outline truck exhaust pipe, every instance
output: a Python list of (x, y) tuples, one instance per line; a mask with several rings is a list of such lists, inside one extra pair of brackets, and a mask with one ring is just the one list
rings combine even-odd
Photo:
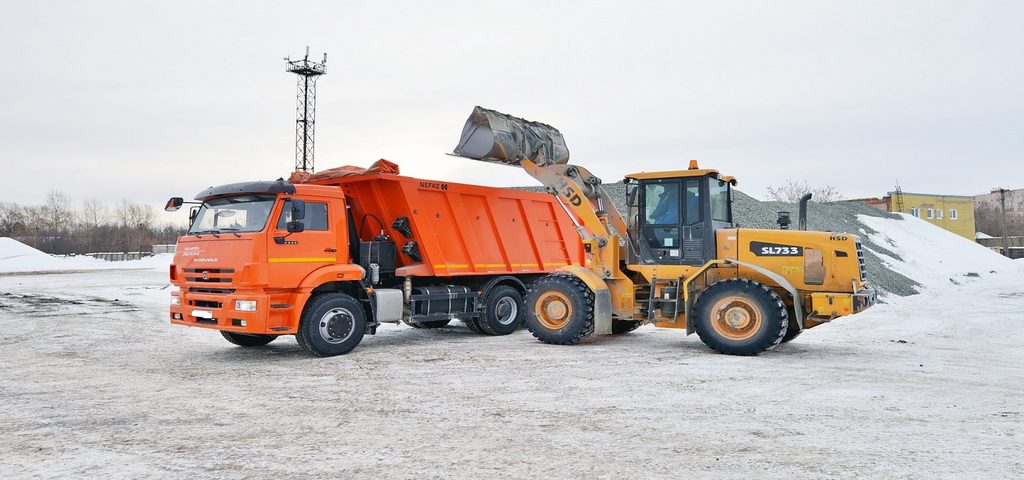
[(801, 197), (799, 204), (799, 230), (807, 231), (807, 206), (808, 202), (812, 197), (812, 193), (808, 193)]
[(454, 155), (481, 161), (518, 167), (523, 159), (528, 159), (542, 166), (547, 166), (568, 163), (569, 153), (562, 134), (555, 128), (542, 123), (531, 121), (476, 106), (466, 122), (459, 142), (453, 151)]

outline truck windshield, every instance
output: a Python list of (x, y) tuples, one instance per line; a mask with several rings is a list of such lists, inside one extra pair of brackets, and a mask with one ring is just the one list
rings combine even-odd
[(194, 221), (189, 230), (189, 234), (232, 232), (255, 232), (263, 230), (276, 199), (275, 195), (243, 195), (217, 198), (203, 203), (198, 212)]

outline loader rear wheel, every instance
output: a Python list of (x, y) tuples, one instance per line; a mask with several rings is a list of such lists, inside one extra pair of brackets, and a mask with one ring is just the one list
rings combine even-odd
[(315, 297), (304, 311), (296, 336), (298, 344), (306, 351), (316, 356), (325, 357), (345, 354), (355, 348), (362, 340), (366, 327), (365, 311), (357, 300), (350, 296), (342, 293), (326, 293)]
[(613, 320), (612, 325), (612, 334), (622, 334), (631, 332), (635, 330), (641, 326), (645, 322), (642, 320)]
[(565, 274), (555, 274), (543, 277), (532, 284), (526, 298), (526, 325), (530, 332), (537, 338), (545, 343), (566, 345), (579, 343), (594, 332), (594, 296), (591, 290), (577, 277)]
[(785, 334), (780, 343), (786, 343), (793, 340), (799, 336), (802, 332), (796, 324), (794, 309), (790, 308), (786, 310), (789, 317), (789, 321), (787, 324), (787, 329)]
[(524, 312), (522, 295), (513, 287), (506, 285), (492, 287), (483, 300), (480, 316), (476, 321), (482, 332), (491, 335), (504, 335), (511, 334), (520, 327), (523, 322)]
[(789, 321), (785, 305), (779, 295), (765, 285), (750, 280), (728, 279), (714, 284), (706, 289), (698, 298), (694, 306), (694, 327), (701, 340), (710, 348), (721, 353), (735, 355), (757, 355), (778, 345), (786, 333)]
[(277, 338), (277, 335), (243, 334), (225, 331), (221, 330), (220, 333), (230, 343), (243, 347), (253, 347), (262, 346), (268, 344)]

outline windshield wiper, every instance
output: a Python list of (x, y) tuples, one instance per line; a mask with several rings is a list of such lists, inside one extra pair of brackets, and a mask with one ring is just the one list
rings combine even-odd
[(237, 237), (237, 238), (241, 238), (241, 236), (237, 231), (241, 229), (230, 227), (221, 229), (223, 231), (227, 231), (231, 233)]

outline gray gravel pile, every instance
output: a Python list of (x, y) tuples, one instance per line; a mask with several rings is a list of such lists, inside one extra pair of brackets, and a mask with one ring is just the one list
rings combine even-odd
[[(865, 247), (865, 255), (867, 274), (870, 283), (883, 291), (900, 296), (916, 294), (916, 282), (885, 267), (880, 260), (871, 250), (899, 259), (899, 256), (884, 246), (873, 243), (859, 232), (875, 233), (873, 230), (857, 221), (857, 215), (863, 215), (898, 219), (902, 217), (856, 202), (842, 202), (822, 203), (810, 202), (808, 206), (808, 229), (813, 230), (859, 234)], [(739, 191), (734, 191), (733, 215), (737, 226), (747, 228), (778, 229), (777, 220), (779, 211), (791, 211), (792, 228), (797, 228), (799, 209), (797, 204), (778, 202), (763, 202)], [(621, 213), (626, 211), (625, 185), (619, 183), (602, 185), (615, 202), (616, 206)], [(522, 189), (534, 191), (543, 191), (543, 187), (523, 187)]]

